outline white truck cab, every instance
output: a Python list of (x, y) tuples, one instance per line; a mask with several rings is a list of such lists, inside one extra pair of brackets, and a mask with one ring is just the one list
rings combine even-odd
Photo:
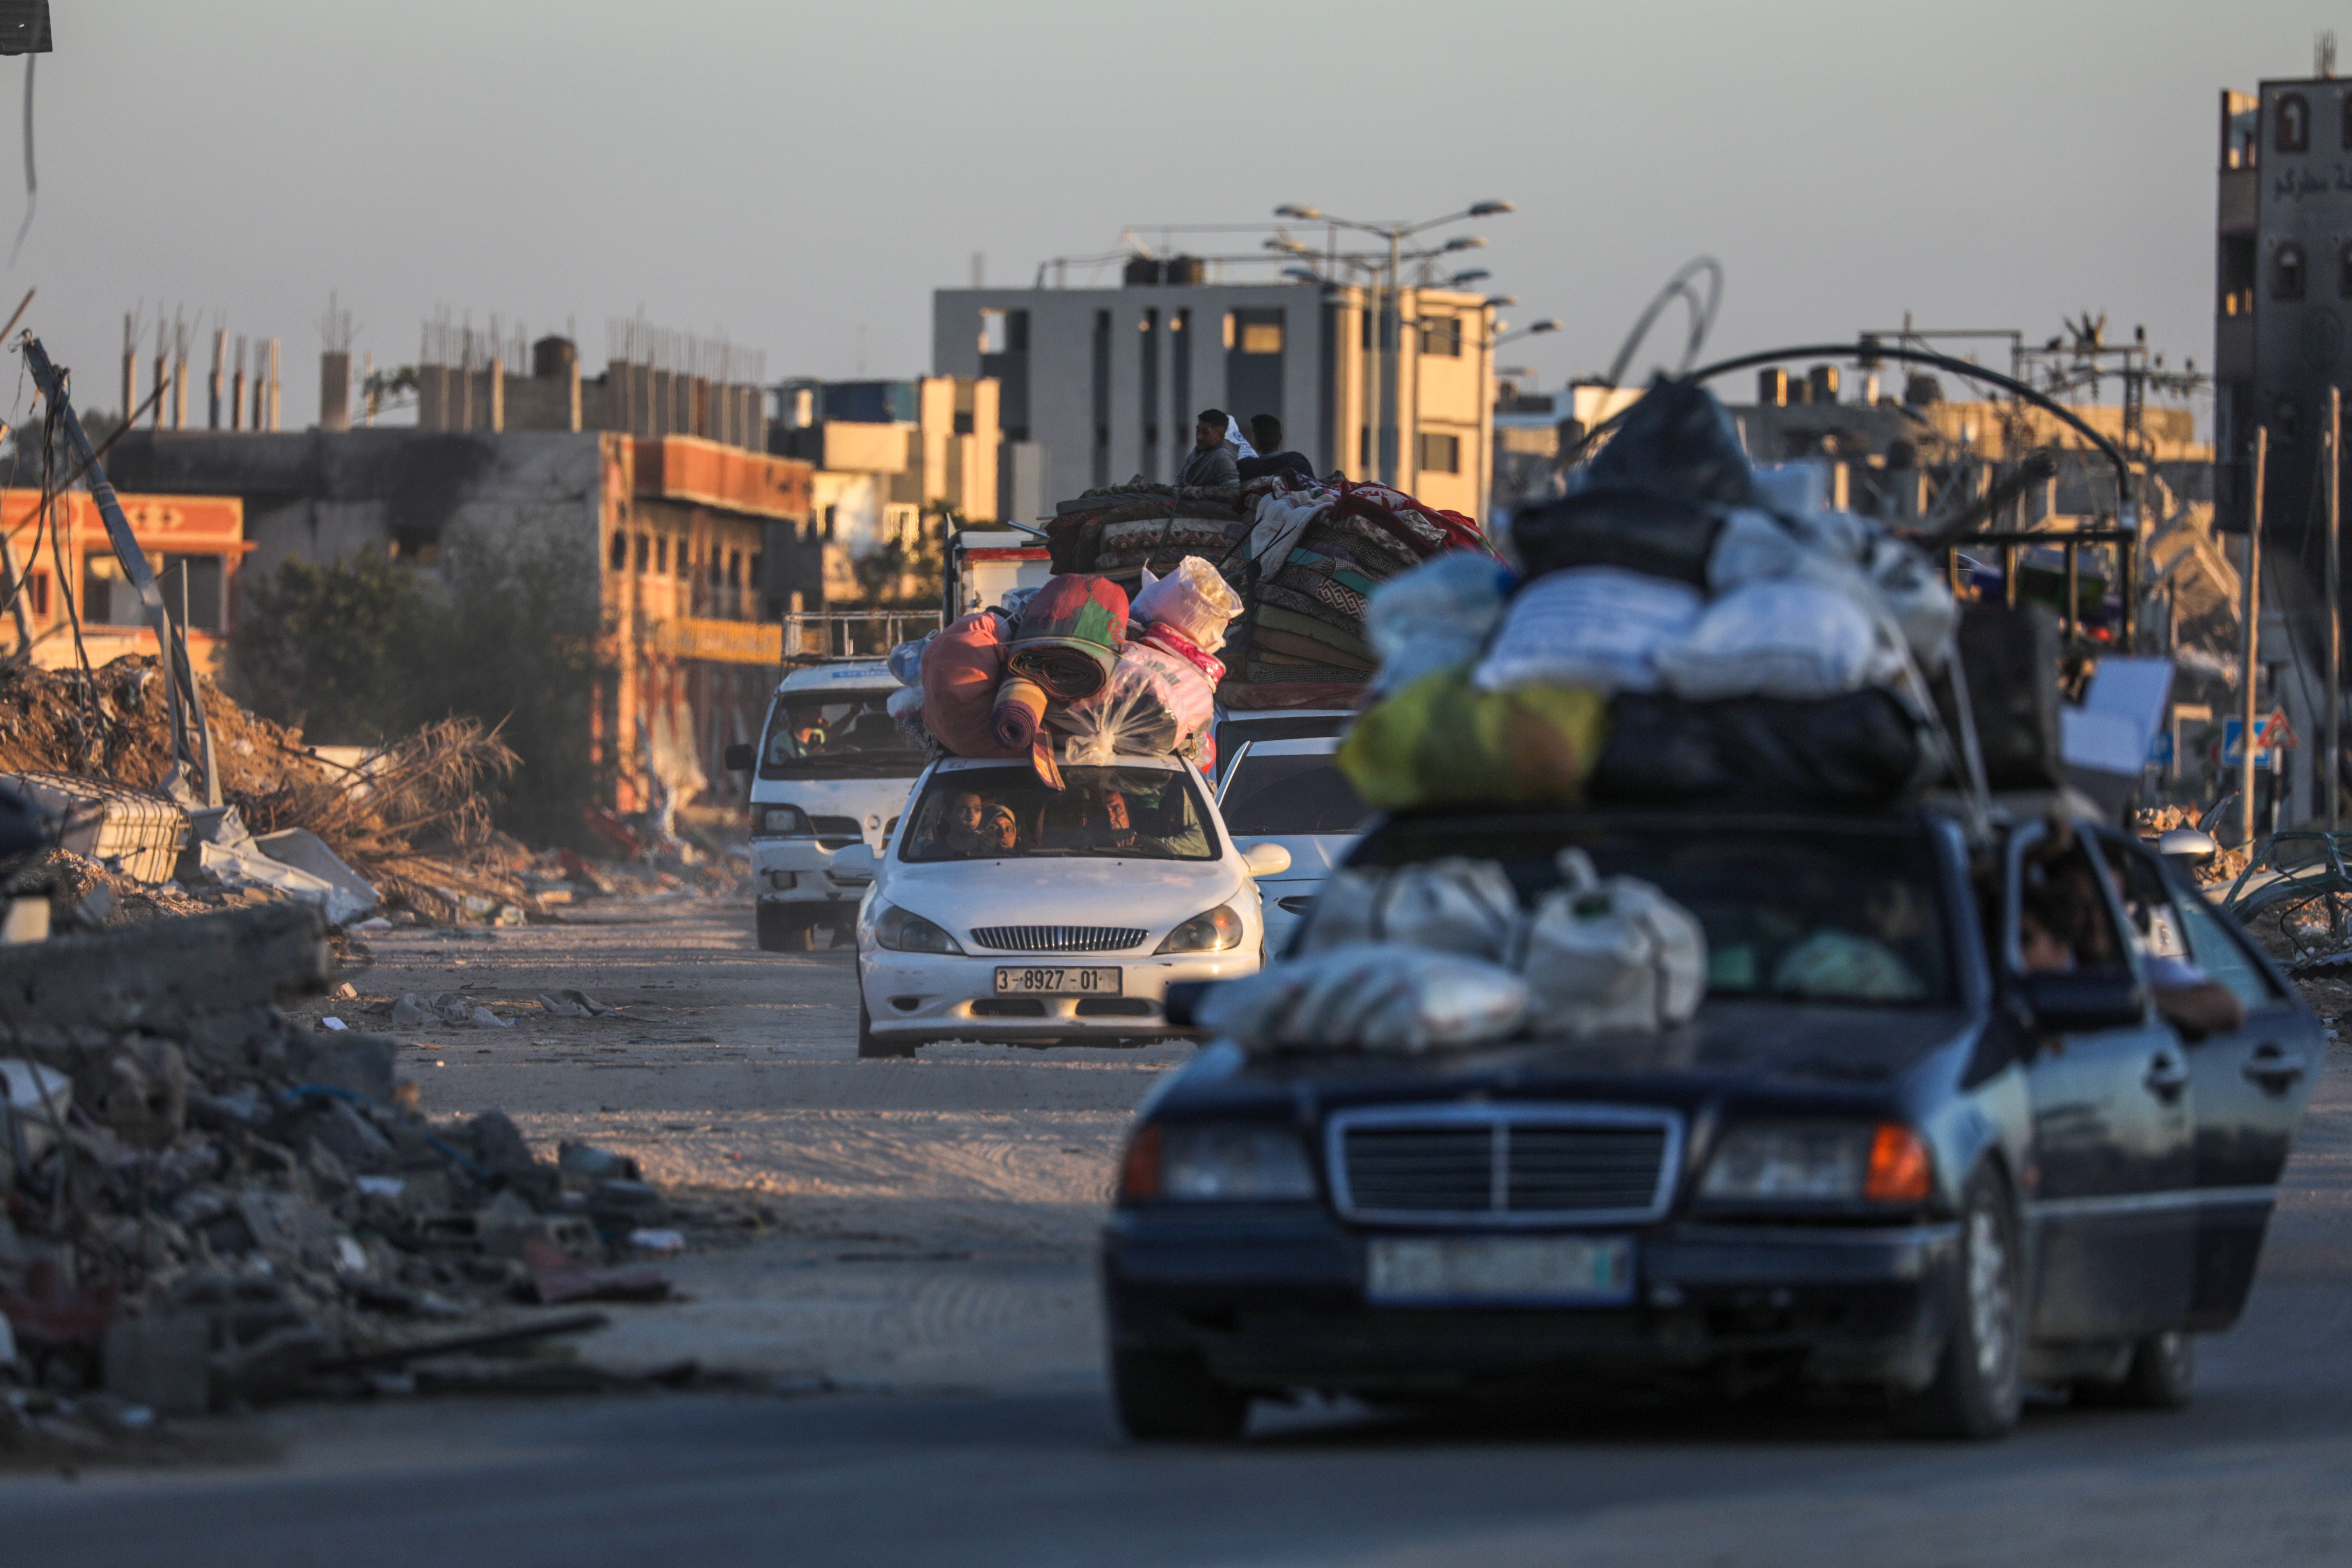
[[(912, 786), (931, 759), (908, 741), (886, 709), (899, 686), (883, 657), (848, 657), (834, 648), (887, 647), (941, 624), (926, 612), (846, 609), (786, 616), (783, 643), (795, 660), (776, 689), (757, 748), (736, 747), (729, 763), (751, 771), (751, 841), (759, 947), (769, 952), (818, 947), (821, 931), (847, 935)], [(998, 602), (1014, 589), (1042, 585), (1051, 574), (1049, 553), (1033, 531), (965, 531), (950, 542), (941, 613), (946, 621)]]
[[(866, 658), (818, 664), (789, 671), (776, 690), (757, 750), (751, 790), (751, 851), (758, 941), (763, 951), (814, 948), (820, 930), (848, 931), (889, 831), (929, 758), (908, 741), (886, 710), (898, 685), (881, 658)], [(835, 857), (853, 847), (865, 850), (835, 868)]]

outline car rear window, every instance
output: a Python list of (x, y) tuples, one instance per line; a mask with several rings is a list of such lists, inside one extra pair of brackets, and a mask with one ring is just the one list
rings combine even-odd
[(1586, 848), (1602, 876), (1625, 875), (1651, 882), (1690, 910), (1706, 931), (1709, 996), (1928, 1005), (1951, 1003), (1957, 987), (1933, 843), (1916, 826), (1894, 830), (1645, 820), (1532, 817), (1491, 819), (1486, 824), (1392, 822), (1372, 851), (1381, 864), (1393, 866), (1452, 854), (1498, 860), (1527, 903), (1561, 880), (1554, 856), (1565, 845)]
[(1236, 764), (1219, 805), (1229, 833), (1236, 837), (1352, 834), (1360, 829), (1370, 812), (1328, 754), (1265, 754), (1253, 751)]

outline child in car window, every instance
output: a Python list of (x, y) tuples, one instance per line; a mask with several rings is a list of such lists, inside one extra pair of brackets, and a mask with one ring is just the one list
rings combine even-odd
[(1018, 826), (1014, 815), (1009, 806), (999, 804), (989, 808), (979, 830), (980, 853), (1011, 853), (1018, 847)]

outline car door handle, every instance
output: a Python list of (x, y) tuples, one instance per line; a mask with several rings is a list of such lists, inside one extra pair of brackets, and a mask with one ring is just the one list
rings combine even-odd
[(2264, 1044), (2257, 1048), (2241, 1070), (2243, 1077), (2271, 1093), (2283, 1093), (2305, 1074), (2306, 1065), (2304, 1057), (2288, 1054), (2274, 1044)]
[(2185, 1060), (2168, 1054), (2160, 1054), (2153, 1058), (2143, 1080), (2146, 1088), (2160, 1098), (2168, 1100), (2177, 1099), (2191, 1080), (2191, 1072)]

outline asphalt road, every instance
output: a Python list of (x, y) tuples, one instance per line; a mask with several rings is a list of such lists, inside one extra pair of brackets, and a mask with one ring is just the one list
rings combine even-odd
[[(1593, 1409), (1541, 1421), (1398, 1421), (1344, 1408), (1263, 1411), (1249, 1440), (1229, 1447), (1156, 1449), (1125, 1446), (1111, 1429), (1098, 1384), (1084, 1373), (991, 1392), (678, 1395), (505, 1404), (452, 1401), (295, 1409), (267, 1419), (283, 1458), (270, 1464), (0, 1478), (0, 1560), (12, 1564), (366, 1565), (835, 1564), (1307, 1564), (1408, 1565), (1869, 1563), (1874, 1568), (2037, 1564), (2311, 1564), (2352, 1562), (2352, 1051), (2337, 1047), (2305, 1126), (2250, 1310), (2232, 1333), (2200, 1342), (2200, 1394), (2187, 1413), (2131, 1415), (2036, 1405), (2010, 1441), (1968, 1447), (1889, 1442), (1867, 1411), (1723, 1405)], [(1070, 1345), (1068, 1366), (1090, 1364), (1090, 1348)]]

